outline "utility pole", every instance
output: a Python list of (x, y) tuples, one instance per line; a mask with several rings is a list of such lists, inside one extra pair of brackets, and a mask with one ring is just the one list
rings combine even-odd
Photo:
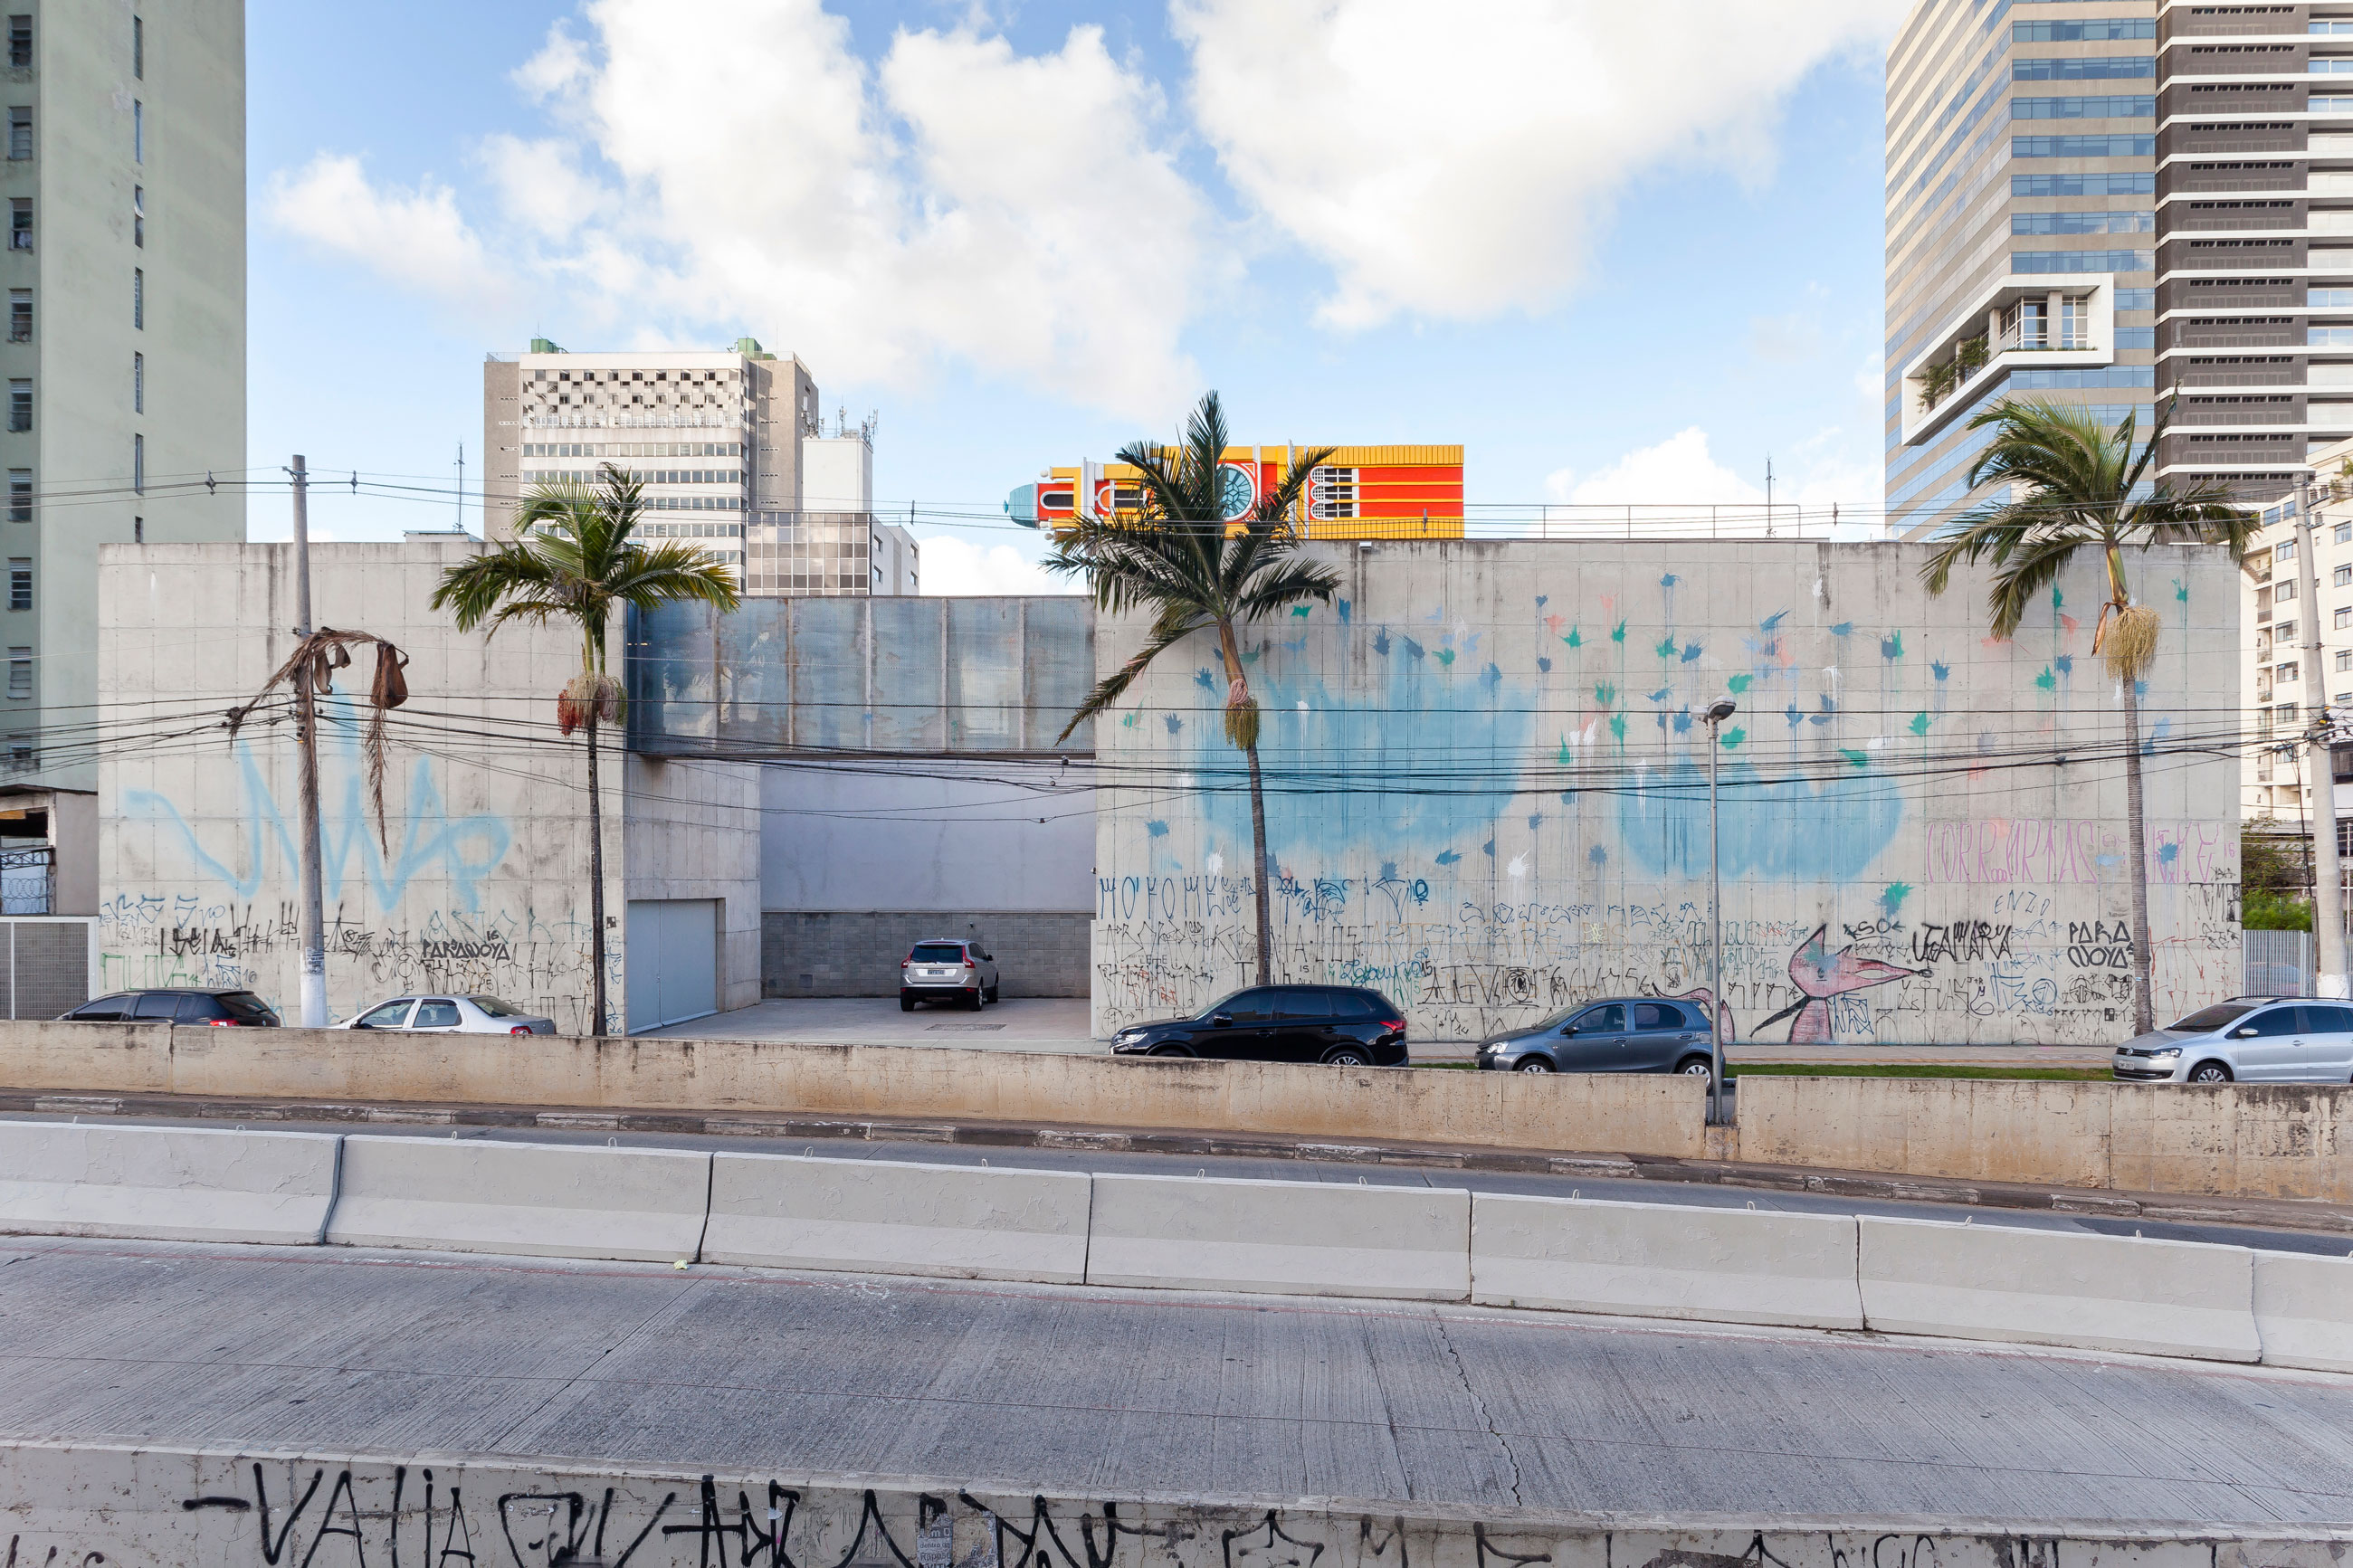
[[(325, 987), (316, 712), (312, 685), (312, 661), (305, 658), (298, 666), (294, 677), (299, 755), (299, 861), (301, 888), (301, 929), (302, 957), (300, 994), (301, 1026), (321, 1029), (328, 1025)], [(313, 633), (307, 516), (306, 458), (297, 453), (292, 459), (292, 522), (295, 556), (298, 626), (294, 629), (299, 643)]]
[(2333, 724), (2328, 709), (2319, 619), (2320, 599), (2312, 512), (2313, 492), (2309, 475), (2300, 480), (2295, 534), (2305, 608), (2302, 658), (2308, 720), (2306, 725), (2307, 784), (2312, 798), (2316, 994), (2323, 998), (2345, 998), (2350, 994), (2337, 843), (2337, 814), (2334, 804)]

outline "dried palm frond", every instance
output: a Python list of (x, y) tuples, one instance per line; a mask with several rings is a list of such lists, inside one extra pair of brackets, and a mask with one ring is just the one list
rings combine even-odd
[(591, 721), (608, 725), (619, 722), (623, 710), (622, 689), (618, 679), (607, 674), (584, 670), (571, 678), (558, 697), (557, 715), (560, 732), (566, 737)]
[(228, 710), (225, 726), (232, 742), (245, 721), (272, 690), (307, 670), (313, 696), (332, 695), (333, 671), (351, 666), (353, 647), (374, 646), (375, 665), (368, 699), (371, 713), (362, 738), (370, 801), (378, 827), (380, 847), (389, 855), (383, 786), (385, 751), (385, 717), (387, 711), (406, 702), (408, 693), (402, 671), (409, 659), (395, 645), (372, 634), (322, 627), (304, 638), (250, 702)]
[(2109, 674), (2117, 680), (2138, 679), (2151, 666), (2158, 647), (2161, 624), (2158, 612), (2145, 605), (2131, 605), (2116, 610), (2113, 621), (2105, 625), (2105, 647), (2096, 637), (2094, 651), (2104, 655)]
[(1261, 710), (1255, 699), (1251, 696), (1244, 680), (1239, 677), (1231, 680), (1224, 710), (1224, 731), (1230, 744), (1248, 752), (1257, 745), (1260, 734)]

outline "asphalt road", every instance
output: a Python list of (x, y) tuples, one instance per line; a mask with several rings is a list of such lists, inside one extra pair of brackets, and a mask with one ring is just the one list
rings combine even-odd
[(20, 1238), (0, 1242), (0, 1435), (8, 1438), (617, 1462), (799, 1472), (925, 1474), (1004, 1490), (1318, 1495), (1583, 1510), (1957, 1515), (2005, 1521), (2353, 1521), (2353, 1378), (1789, 1331), (1669, 1328), (1475, 1309), (902, 1280), (373, 1252)]
[[(2353, 1255), (2353, 1239), (2336, 1233), (1867, 1198), (1662, 1181), (1473, 1171), (1385, 1163), (1373, 1169), (1358, 1163), (1129, 1152), (1097, 1149), (977, 1148), (933, 1142), (841, 1140), (815, 1142), (759, 1137), (529, 1128), (441, 1128), (386, 1121), (364, 1126), (273, 1119), (260, 1125), (272, 1130), (406, 1136), (450, 1136), (547, 1142), (731, 1149), (839, 1158), (1030, 1169), (1214, 1175), (1232, 1179), (1436, 1186), (1488, 1192), (1797, 1213), (1867, 1214), (2042, 1229), (2185, 1240), (2334, 1256)], [(143, 1116), (103, 1117), (107, 1125), (179, 1125), (216, 1130), (234, 1125), (215, 1118), (180, 1120)], [(61, 1113), (5, 1113), (0, 1120), (68, 1121), (76, 1118)]]

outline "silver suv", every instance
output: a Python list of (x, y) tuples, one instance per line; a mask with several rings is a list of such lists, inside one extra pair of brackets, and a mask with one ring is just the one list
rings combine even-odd
[(1000, 980), (997, 963), (978, 939), (943, 939), (920, 940), (902, 962), (900, 997), (902, 1011), (912, 1011), (918, 1000), (955, 1001), (977, 1011), (984, 1004), (998, 1002)]
[(2113, 1075), (2116, 1079), (2211, 1084), (2233, 1082), (2353, 1082), (2353, 1003), (2306, 998), (2237, 997), (2197, 1011), (2165, 1027), (2120, 1045), (2113, 1058)]

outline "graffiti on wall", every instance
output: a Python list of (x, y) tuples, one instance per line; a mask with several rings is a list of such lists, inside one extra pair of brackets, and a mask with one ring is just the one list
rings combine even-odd
[[(2151, 803), (2145, 843), (2124, 822), (2116, 691), (2089, 659), (2089, 627), (2067, 607), (2067, 577), (2010, 643), (1984, 637), (1980, 588), (1930, 600), (1917, 585), (1917, 551), (1860, 552), (1852, 584), (1810, 549), (1787, 549), (1788, 582), (1752, 561), (1686, 574), (1639, 549), (1602, 546), (1556, 589), (1542, 582), (1563, 556), (1531, 554), (1529, 572), (1461, 570), (1423, 608), (1301, 605), (1243, 656), (1261, 703), (1276, 977), (1378, 986), (1406, 1008), (1418, 1038), (1481, 1038), (1593, 997), (1713, 991), (1707, 936), (1712, 846), (1725, 892), (1723, 998), (1745, 1037), (1796, 1041), (2112, 1041), (2129, 1030), (2134, 949), (2127, 893), (2136, 861), (2148, 879), (2158, 1010), (2171, 1016), (2231, 993), (2237, 985), (2236, 773), (2230, 752), (2168, 743), (2191, 710), (2232, 708), (2236, 592), (2226, 565), (2198, 559), (2183, 567), (2158, 664), (2139, 694)], [(1160, 768), (1184, 787), (1129, 804), (1111, 789), (1099, 834), (1094, 954), (1097, 1031), (1199, 1007), (1257, 976), (1248, 792), (1216, 719), (1216, 671), (1156, 668), (1098, 741), (1129, 778)], [(1721, 695), (1739, 710), (1713, 729), (1704, 712)], [(2191, 617), (2193, 586), (2216, 608), (2211, 623)]]

